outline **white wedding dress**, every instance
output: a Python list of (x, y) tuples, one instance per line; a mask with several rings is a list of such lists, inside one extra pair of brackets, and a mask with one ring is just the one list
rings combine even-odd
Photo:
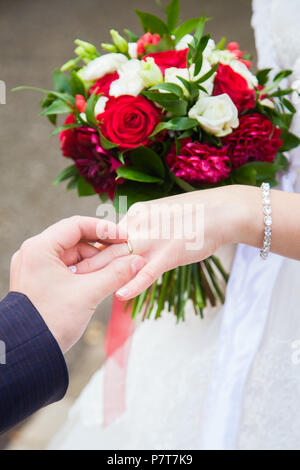
[[(234, 348), (240, 341), (251, 348), (251, 332), (242, 324), (238, 329), (235, 323), (235, 311), (232, 307), (230, 331), (233, 335), (222, 353), (224, 339), (226, 308), (210, 310), (204, 320), (195, 317), (188, 307), (185, 322), (176, 326), (173, 316), (165, 312), (162, 318), (157, 321), (146, 321), (138, 326), (133, 338), (127, 377), (127, 397), (126, 412), (110, 425), (103, 428), (103, 368), (96, 373), (71, 410), (68, 421), (50, 445), (50, 449), (188, 449), (211, 448), (266, 449), (300, 449), (300, 366), (299, 362), (300, 340), (300, 263), (271, 255), (260, 270), (260, 277), (251, 280), (251, 291), (248, 295), (248, 305), (243, 305), (245, 319), (261, 289), (271, 294), (263, 322), (263, 308), (256, 307), (254, 314), (260, 329), (256, 338), (258, 346), (253, 362), (249, 356), (236, 359), (226, 377), (227, 358), (239, 354)], [(253, 4), (253, 24), (255, 31), (260, 67), (291, 68), (295, 71), (292, 80), (300, 78), (300, 15), (299, 0), (255, 0)], [(214, 409), (214, 399), (222, 398), (231, 386), (230, 373), (239, 381), (239, 370), (234, 366), (242, 361), (248, 364), (245, 384), (240, 382), (239, 400), (231, 400), (224, 417)], [(292, 169), (288, 179), (290, 184), (300, 187), (300, 179), (297, 172), (297, 164), (300, 160), (300, 150), (291, 153)], [(219, 428), (229, 435), (230, 443), (212, 442)], [(277, 264), (278, 272), (269, 285), (268, 262)], [(220, 371), (216, 371), (216, 353), (224, 365), (224, 383)], [(294, 132), (300, 134), (300, 111), (294, 121)], [(228, 261), (231, 248), (227, 247), (223, 254)], [(233, 280), (231, 286), (232, 294), (239, 281)], [(235, 265), (235, 279), (241, 269)], [(210, 423), (218, 423), (210, 430)], [(240, 287), (247, 289), (247, 282)], [(227, 423), (237, 422), (233, 427)], [(241, 306), (237, 304), (237, 315)], [(206, 443), (208, 435), (211, 442)]]

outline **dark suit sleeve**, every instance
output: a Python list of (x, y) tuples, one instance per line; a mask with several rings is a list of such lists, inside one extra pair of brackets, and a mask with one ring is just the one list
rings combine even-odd
[(68, 385), (68, 372), (63, 355), (55, 339), (37, 310), (28, 298), (20, 293), (10, 292), (0, 304), (0, 432), (4, 432), (42, 407), (59, 400), (65, 395)]

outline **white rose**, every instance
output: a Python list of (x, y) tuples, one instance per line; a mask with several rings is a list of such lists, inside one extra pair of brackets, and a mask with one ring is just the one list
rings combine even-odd
[(178, 76), (184, 78), (184, 79), (189, 81), (190, 79), (189, 70), (186, 68), (182, 68), (170, 67), (165, 70), (165, 82), (168, 83), (172, 83), (178, 85), (183, 91), (187, 97), (188, 93), (185, 87), (179, 78), (177, 78)]
[(126, 56), (122, 54), (118, 53), (109, 53), (95, 59), (89, 62), (86, 66), (81, 69), (80, 73), (80, 77), (85, 81), (96, 80), (100, 78), (109, 73), (112, 73), (116, 71), (120, 68), (122, 64), (125, 64), (128, 60)]
[(128, 50), (129, 56), (133, 59), (137, 59), (137, 43), (135, 42), (129, 42), (128, 45)]
[[(185, 87), (179, 78), (177, 78), (178, 76), (183, 78), (189, 81), (195, 81), (208, 72), (212, 68), (208, 61), (203, 58), (203, 61), (201, 69), (198, 75), (194, 77), (194, 63), (188, 68), (190, 69), (184, 68), (179, 68), (173, 67), (165, 69), (165, 82), (173, 83), (181, 87), (183, 91), (187, 97), (188, 93)], [(209, 95), (212, 93), (214, 80), (214, 73), (209, 79), (199, 85), (204, 87)]]
[(197, 102), (189, 111), (189, 117), (197, 120), (202, 128), (207, 132), (216, 136), (221, 137), (230, 134), (233, 128), (238, 127), (239, 123), (238, 114), (238, 110), (230, 98), (226, 93), (218, 96), (209, 96), (201, 95)]
[(208, 41), (207, 45), (203, 52), (203, 58), (204, 56), (207, 60), (210, 55), (211, 55), (214, 50), (216, 46), (215, 47), (215, 42), (214, 40), (210, 38)]
[[(194, 69), (195, 65), (193, 63), (190, 67), (190, 74), (192, 78), (192, 80), (196, 81), (197, 80), (211, 70), (212, 66), (211, 65), (205, 57), (203, 57), (203, 60), (201, 69), (199, 73), (194, 78)], [(211, 94), (213, 90), (214, 83), (215, 73), (205, 81), (199, 84), (205, 88), (208, 94)]]
[(234, 59), (235, 61), (235, 55), (229, 51), (227, 50), (223, 50), (215, 49), (210, 51), (210, 53), (208, 53), (206, 57), (208, 61), (212, 64), (215, 64), (219, 62), (225, 65), (229, 65)]
[(108, 100), (108, 98), (104, 96), (100, 96), (100, 97), (97, 102), (95, 106), (94, 112), (95, 116), (96, 116), (103, 113), (105, 109), (106, 103)]
[(189, 47), (189, 45), (193, 40), (193, 36), (191, 34), (187, 34), (177, 43), (176, 48), (176, 50), (183, 50)]
[(163, 82), (163, 77), (162, 73), (160, 69), (156, 64), (153, 58), (149, 57), (145, 59), (147, 60), (140, 61), (141, 67), (139, 71), (139, 75), (142, 80), (143, 80), (144, 86), (146, 88), (154, 86)]
[(250, 72), (250, 71), (245, 64), (238, 60), (233, 60), (229, 65), (233, 70), (244, 78), (245, 78), (248, 84), (249, 88), (253, 88), (257, 86), (258, 85), (258, 81), (255, 75)]
[(136, 59), (132, 59), (123, 64), (118, 70), (119, 78), (111, 83), (109, 94), (112, 96), (117, 97), (123, 95), (127, 95), (138, 96), (144, 87), (144, 82), (140, 75), (142, 65), (140, 61)]

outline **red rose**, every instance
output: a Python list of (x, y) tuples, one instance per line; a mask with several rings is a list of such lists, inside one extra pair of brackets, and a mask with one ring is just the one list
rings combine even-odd
[(227, 146), (227, 151), (232, 163), (232, 167), (236, 168), (250, 161), (260, 161), (271, 162), (273, 161), (278, 150), (282, 146), (283, 142), (280, 138), (281, 134), (281, 130), (277, 127), (265, 116), (258, 113), (244, 115), (240, 119), (240, 126), (230, 134), (222, 139), (223, 144)]
[[(115, 192), (116, 185), (123, 183), (120, 179), (116, 180), (116, 169), (122, 164), (107, 150), (103, 149), (100, 143), (99, 135), (95, 129), (84, 126), (65, 130), (60, 133), (61, 148), (64, 156), (72, 158), (79, 172), (93, 187), (97, 194), (107, 193), (112, 200)], [(75, 123), (75, 119), (73, 115), (69, 115), (65, 121), (65, 125)]]
[(160, 69), (163, 74), (167, 68), (173, 67), (180, 68), (187, 68), (187, 55), (189, 48), (178, 51), (174, 50), (167, 50), (169, 51), (150, 53), (143, 57), (143, 60), (146, 60), (147, 57), (152, 57)]
[(134, 148), (143, 145), (148, 145), (150, 142), (149, 137), (157, 125), (160, 121), (160, 113), (153, 103), (142, 96), (135, 97), (127, 95), (123, 95), (112, 100), (107, 103), (105, 111), (97, 117), (101, 124), (101, 131), (108, 140), (116, 144), (119, 144), (121, 148)]
[(228, 156), (226, 147), (220, 149), (212, 146), (195, 141), (193, 142), (191, 138), (187, 138), (182, 141), (180, 150), (177, 155), (175, 143), (172, 147), (166, 158), (166, 161), (171, 170), (176, 176), (193, 185), (198, 186), (202, 184), (214, 184), (226, 179), (230, 172), (230, 160)]
[(250, 89), (246, 80), (246, 79), (232, 69), (229, 65), (219, 64), (214, 82), (214, 86), (213, 95), (219, 95), (224, 93), (228, 94), (240, 112), (247, 109), (253, 109), (255, 106), (255, 89)]
[(94, 85), (90, 88), (90, 92), (91, 94), (95, 91), (96, 94), (102, 94), (108, 97), (111, 83), (119, 78), (119, 74), (116, 72), (113, 73), (110, 73), (97, 80)]
[(86, 102), (84, 96), (79, 94), (76, 94), (75, 98), (75, 102), (77, 110), (81, 113), (85, 112), (86, 106)]

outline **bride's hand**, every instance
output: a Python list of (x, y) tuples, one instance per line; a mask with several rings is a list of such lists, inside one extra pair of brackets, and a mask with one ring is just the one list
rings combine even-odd
[[(242, 240), (244, 232), (248, 231), (249, 213), (244, 217), (243, 212), (245, 205), (245, 199), (249, 200), (250, 195), (257, 199), (260, 205), (259, 194), (257, 188), (237, 186), (228, 186), (219, 188), (192, 192), (152, 201), (134, 204), (120, 223), (120, 229), (127, 234), (134, 254), (142, 255), (147, 263), (135, 278), (117, 292), (118, 297), (123, 300), (127, 300), (141, 293), (165, 272), (178, 266), (192, 263), (206, 258), (216, 251), (220, 246)], [(127, 244), (122, 243), (112, 245), (99, 254), (80, 263), (77, 267), (79, 273), (98, 270), (113, 258), (129, 254)]]

